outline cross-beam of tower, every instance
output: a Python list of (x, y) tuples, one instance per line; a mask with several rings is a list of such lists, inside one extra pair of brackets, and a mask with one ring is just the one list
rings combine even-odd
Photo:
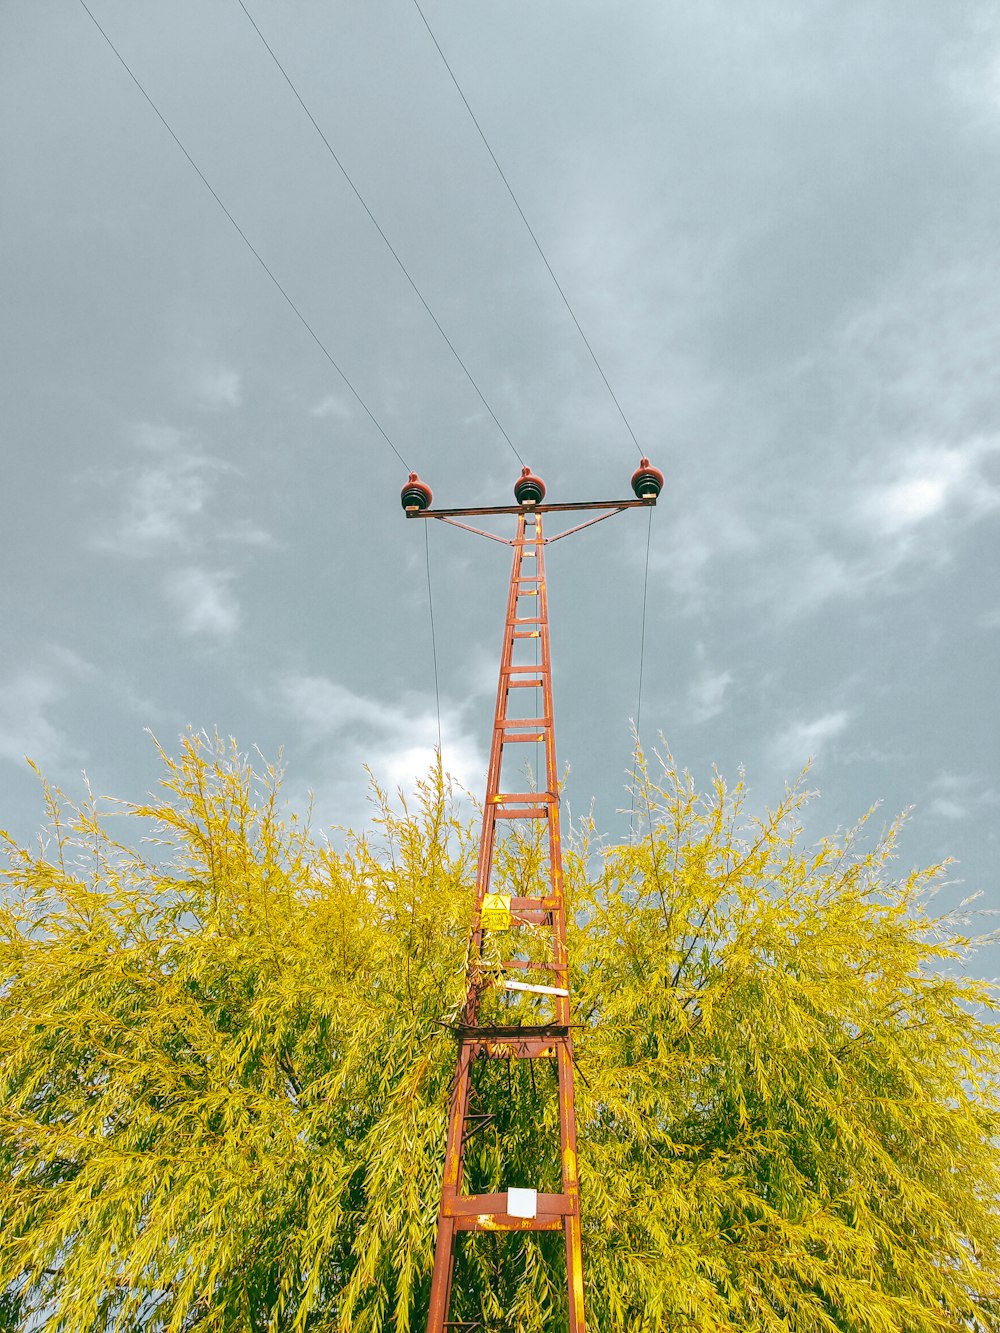
[[(452, 1089), (427, 1333), (484, 1328), (476, 1317), (452, 1318), (454, 1273), (458, 1232), (564, 1231), (569, 1333), (585, 1333), (583, 1270), (567, 927), (563, 883), (547, 593), (544, 559), (546, 545), (627, 509), (655, 505), (664, 477), (644, 457), (631, 480), (636, 499), (545, 505), (545, 484), (525, 467), (514, 488), (517, 505), (433, 510), (431, 490), (412, 472), (400, 496), (408, 518), (438, 519), (513, 547), (479, 851), (465, 1003), (456, 1031), (458, 1050)], [(471, 1136), (498, 1118), (488, 1099), (499, 1094), (499, 1084), (474, 1077), (479, 1061), (528, 1062), (534, 1092), (534, 1060), (554, 1068), (558, 1102), (559, 1188), (550, 1192), (522, 1179), (500, 1192), (471, 1192), (465, 1152)], [(504, 827), (529, 831), (513, 844), (523, 896), (493, 892), (494, 865), (503, 848)], [(544, 747), (544, 785), (515, 780), (503, 762), (529, 742)], [(463, 517), (516, 515), (516, 534), (511, 540), (460, 521)], [(543, 536), (543, 514), (593, 511), (593, 515), (552, 537)], [(509, 1099), (525, 1081), (510, 1078), (502, 1094)]]

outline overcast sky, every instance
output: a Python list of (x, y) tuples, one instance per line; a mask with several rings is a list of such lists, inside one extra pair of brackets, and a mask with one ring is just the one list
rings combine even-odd
[[(961, 0), (760, 0), (756, 3), (422, 0), (428, 18), (644, 449), (668, 477), (653, 520), (641, 732), (651, 745), (660, 731), (697, 778), (745, 765), (757, 803), (772, 802), (811, 754), (820, 833), (882, 801), (885, 818), (914, 805), (901, 867), (954, 854), (966, 888), (1000, 908), (998, 733), (1000, 414), (1000, 10)], [(75, 796), (85, 768), (96, 791), (139, 799), (158, 779), (148, 727), (171, 749), (185, 725), (218, 729), (273, 756), (284, 745), (292, 797), (314, 789), (321, 823), (364, 820), (366, 760), (386, 782), (407, 782), (429, 762), (436, 726), (422, 524), (405, 521), (397, 501), (405, 470), (247, 248), (76, 0), (4, 0), (0, 7), (0, 190), (4, 592), (0, 636), (0, 823), (26, 839), (42, 816), (26, 753)], [(625, 495), (638, 454), (411, 0), (245, 0), (250, 11), (520, 453), (562, 501)], [(405, 458), (445, 504), (507, 503), (519, 465), (235, 0), (89, 0), (92, 11), (211, 185)], [(620, 835), (636, 699), (646, 515), (629, 513), (550, 550), (558, 746), (572, 808)], [(482, 786), (508, 559), (503, 548), (434, 524), (429, 530), (446, 765), (475, 790)]]

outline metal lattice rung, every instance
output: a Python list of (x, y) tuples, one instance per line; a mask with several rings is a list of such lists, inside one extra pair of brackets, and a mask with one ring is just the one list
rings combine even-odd
[(467, 1116), (466, 1121), (466, 1127), (463, 1133), (463, 1143), (467, 1142), (477, 1133), (496, 1119), (495, 1114), (489, 1113), (474, 1113)]
[(527, 803), (532, 804), (543, 803), (558, 804), (559, 797), (548, 791), (522, 793), (497, 793), (491, 799), (491, 803), (501, 805), (520, 803)]

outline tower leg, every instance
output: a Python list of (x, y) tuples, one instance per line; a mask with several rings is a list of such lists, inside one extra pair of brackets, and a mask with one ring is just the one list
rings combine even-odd
[(448, 1315), (454, 1266), (455, 1224), (453, 1218), (441, 1217), (439, 1221), (427, 1329), (427, 1333), (443, 1333)]
[(585, 1333), (582, 1245), (582, 1232), (579, 1208), (579, 1184), (576, 1119), (573, 1080), (573, 1064), (570, 1038), (561, 1043), (557, 1053), (563, 1190), (574, 1205), (574, 1210), (565, 1218), (566, 1259), (567, 1269), (569, 1333)]
[(567, 1275), (568, 1283), (568, 1325), (569, 1333), (585, 1333), (582, 1246), (582, 1235), (579, 1215), (567, 1217), (565, 1225)]
[(469, 1107), (470, 1085), (470, 1056), (468, 1046), (462, 1046), (460, 1051), (455, 1073), (449, 1119), (441, 1200), (427, 1328), (427, 1333), (444, 1333), (449, 1314), (454, 1262), (456, 1225), (454, 1217), (447, 1214), (445, 1210), (458, 1194), (462, 1185), (464, 1129)]

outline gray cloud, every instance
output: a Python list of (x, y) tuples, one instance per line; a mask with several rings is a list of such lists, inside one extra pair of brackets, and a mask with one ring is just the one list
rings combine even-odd
[[(826, 822), (847, 822), (881, 796), (890, 810), (917, 803), (903, 855), (914, 861), (958, 854), (966, 877), (996, 897), (1000, 850), (986, 793), (997, 790), (997, 496), (1000, 489), (1000, 228), (1000, 18), (986, 5), (851, 3), (586, 6), (513, 0), (484, 25), (454, 0), (441, 0), (430, 19), (641, 443), (668, 476), (652, 525), (641, 721), (699, 775), (744, 763), (763, 800), (814, 753)], [(363, 760), (400, 782), (426, 765), (437, 736), (422, 529), (397, 508), (404, 471), (79, 11), (16, 0), (0, 7), (0, 115), (8, 285), (0, 325), (6, 472), (0, 497), (6, 604), (0, 640), (4, 756), (27, 746), (128, 796), (155, 782), (140, 727), (215, 726), (273, 754), (285, 743), (297, 788), (315, 787), (330, 820), (365, 818)], [(257, 0), (253, 12), (520, 451), (545, 477), (553, 499), (623, 495), (637, 453), (412, 6), (365, 6), (350, 17), (317, 1)], [(102, 0), (95, 12), (233, 214), (402, 453), (446, 504), (505, 502), (519, 466), (236, 6), (149, 6)], [(647, 519), (630, 513), (550, 550), (559, 757), (571, 765), (566, 800), (615, 830), (630, 764), (629, 717), (635, 717)], [(436, 526), (429, 535), (446, 760), (475, 788), (483, 779), (508, 557), (500, 548)], [(4, 825), (31, 831), (38, 795), (15, 763), (4, 764)], [(92, 668), (81, 673), (49, 654), (54, 638)]]

